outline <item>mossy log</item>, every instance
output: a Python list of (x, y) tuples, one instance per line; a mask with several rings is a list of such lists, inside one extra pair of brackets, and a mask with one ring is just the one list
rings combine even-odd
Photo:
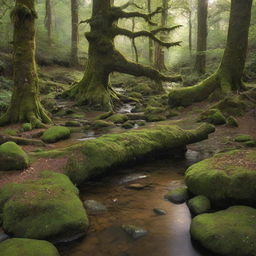
[(210, 95), (219, 98), (232, 92), (243, 91), (245, 87), (242, 81), (242, 77), (245, 65), (248, 43), (248, 38), (251, 16), (252, 0), (231, 0), (231, 7), (228, 36), (225, 51), (219, 68), (214, 74), (205, 80), (194, 86), (172, 90), (169, 95), (169, 105), (173, 107), (178, 106), (186, 106), (190, 105), (194, 102), (198, 102), (208, 98)]
[(101, 174), (114, 167), (130, 164), (149, 156), (159, 156), (159, 154), (176, 154), (181, 151), (184, 153), (186, 145), (200, 141), (208, 138), (208, 134), (212, 133), (215, 130), (213, 126), (208, 124), (202, 124), (199, 128), (192, 130), (184, 130), (177, 126), (160, 126), (149, 129), (134, 130), (126, 133), (105, 135), (97, 139), (83, 142), (64, 149), (38, 153), (33, 154), (34, 157), (44, 157), (48, 158), (53, 157), (61, 157), (66, 156), (68, 159), (66, 167), (66, 173), (75, 184), (80, 184), (88, 179)]

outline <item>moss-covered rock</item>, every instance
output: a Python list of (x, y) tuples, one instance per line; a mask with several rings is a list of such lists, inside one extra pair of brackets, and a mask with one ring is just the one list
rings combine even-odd
[(217, 109), (209, 109), (201, 114), (199, 121), (202, 121), (210, 123), (216, 125), (221, 125), (226, 123), (226, 120), (222, 113)]
[(115, 123), (123, 123), (127, 121), (128, 119), (127, 115), (123, 114), (115, 114), (107, 118), (107, 120), (112, 122)]
[(15, 143), (13, 142), (7, 142), (1, 145), (0, 146), (0, 170), (2, 171), (15, 170), (21, 170), (27, 168), (29, 165), (29, 159), (27, 155), (22, 149), (22, 148)]
[(236, 141), (234, 142), (243, 142), (252, 141), (253, 139), (253, 137), (249, 135), (245, 134), (241, 134), (237, 136), (236, 136), (234, 140)]
[(106, 119), (111, 116), (113, 115), (113, 111), (108, 111), (110, 112), (106, 112), (97, 116), (96, 119), (97, 120), (102, 120)]
[(162, 121), (166, 120), (165, 109), (161, 107), (147, 107), (145, 113), (145, 117), (148, 122), (153, 122)]
[(226, 120), (227, 126), (232, 127), (238, 127), (239, 125), (237, 119), (232, 116), (229, 116)]
[(50, 243), (46, 241), (40, 240), (25, 239), (19, 238), (13, 238), (0, 243), (0, 255), (3, 256), (59, 256), (58, 250)]
[(244, 206), (235, 206), (225, 210), (214, 213), (203, 214), (196, 217), (192, 220), (191, 229), (191, 234), (193, 239), (199, 242), (202, 246), (211, 251), (219, 255), (228, 256), (256, 255), (256, 210), (252, 208)]
[(61, 126), (53, 126), (45, 131), (42, 136), (42, 140), (47, 143), (54, 143), (58, 141), (66, 139), (70, 137), (71, 133), (69, 128)]
[(207, 197), (212, 201), (219, 203), (231, 204), (234, 203), (248, 203), (252, 204), (256, 203), (256, 151), (244, 150), (237, 150), (218, 154), (211, 158), (202, 161), (193, 165), (186, 171), (185, 180), (189, 190), (195, 195), (203, 195)]
[(142, 104), (138, 103), (137, 103), (133, 109), (130, 111), (133, 113), (138, 113), (146, 111), (145, 110), (145, 108)]
[(168, 192), (165, 196), (166, 199), (173, 203), (177, 204), (181, 204), (185, 202), (189, 199), (189, 195), (188, 190), (186, 187), (179, 187), (181, 188), (177, 188)]
[(153, 93), (153, 90), (152, 89), (148, 84), (144, 83), (140, 83), (138, 84), (132, 88), (132, 91), (135, 92), (141, 93), (143, 95), (149, 95)]
[(105, 128), (110, 127), (114, 125), (113, 122), (102, 120), (95, 120), (93, 123), (93, 127), (97, 129)]
[(22, 126), (22, 130), (26, 132), (27, 131), (31, 131), (33, 129), (31, 123), (24, 123)]
[(126, 129), (132, 129), (134, 126), (134, 122), (132, 121), (126, 121), (126, 122), (122, 124), (122, 127)]
[(67, 176), (57, 173), (46, 171), (39, 174), (38, 178), (19, 184), (12, 183), (4, 186), (0, 191), (0, 210), (3, 214), (3, 225), (4, 229), (7, 233), (16, 237), (36, 239), (45, 239), (49, 240), (62, 239), (67, 239), (70, 237), (85, 233), (88, 226), (88, 219), (82, 203), (78, 197), (79, 191), (72, 183)]
[(63, 149), (34, 154), (34, 156), (39, 158), (52, 156), (59, 157), (68, 156), (68, 162), (66, 168), (67, 174), (77, 185), (88, 179), (94, 176), (101, 175), (108, 170), (117, 166), (131, 164), (148, 156), (152, 157), (157, 156), (160, 154), (166, 154), (177, 153), (178, 149), (184, 153), (185, 145), (193, 143), (207, 138), (209, 133), (214, 132), (214, 128), (212, 125), (204, 124), (195, 130), (184, 130), (177, 126), (158, 126), (148, 129), (135, 129), (126, 133), (105, 135), (93, 140), (85, 141), (67, 148)]
[(243, 144), (247, 147), (256, 147), (256, 141), (254, 140), (249, 140), (251, 141), (247, 141)]
[(188, 201), (188, 206), (192, 213), (196, 215), (204, 213), (211, 209), (211, 205), (210, 200), (206, 197), (202, 195), (201, 195), (193, 198)]

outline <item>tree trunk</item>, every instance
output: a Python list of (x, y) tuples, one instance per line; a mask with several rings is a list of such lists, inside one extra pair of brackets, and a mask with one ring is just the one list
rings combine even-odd
[(72, 24), (72, 28), (71, 35), (72, 33), (71, 40), (71, 65), (75, 66), (79, 65), (78, 54), (78, 32), (79, 14), (79, 5), (78, 0), (71, 0), (71, 8)]
[(48, 43), (50, 47), (52, 43), (52, 15), (51, 0), (46, 0), (45, 5), (45, 26), (47, 30)]
[[(149, 38), (148, 41), (149, 39), (149, 48), (148, 55), (149, 65), (152, 65), (153, 61), (153, 43), (152, 39)], [(151, 13), (152, 10), (151, 5), (151, 0), (147, 0), (147, 9), (148, 13)], [(151, 31), (151, 27), (149, 24), (149, 28)]]
[(211, 76), (197, 85), (180, 89), (174, 89), (169, 95), (169, 104), (172, 106), (177, 106), (182, 105), (184, 106), (192, 104), (194, 102), (205, 100), (209, 95), (214, 94), (219, 97), (223, 97), (232, 91), (234, 92), (241, 91), (245, 89), (244, 85), (242, 81), (242, 77), (245, 65), (248, 43), (248, 39), (251, 16), (252, 2), (254, 0), (231, 0), (231, 7), (229, 25), (226, 47), (224, 53), (220, 66), (216, 72)]
[(16, 5), (11, 14), (14, 24), (14, 37), (13, 41), (14, 49), (14, 88), (10, 105), (6, 113), (0, 120), (0, 124), (2, 125), (10, 123), (25, 122), (30, 122), (35, 127), (42, 127), (42, 123), (50, 123), (51, 121), (47, 115), (39, 100), (39, 93), (38, 80), (35, 59), (35, 20), (37, 15), (35, 9), (35, 0), (16, 0)]
[(190, 56), (192, 56), (192, 28), (193, 30), (192, 23), (192, 12), (193, 11), (189, 10), (189, 16), (188, 21), (189, 25), (188, 23), (189, 27), (189, 48)]
[[(165, 53), (163, 47), (157, 43), (155, 45), (155, 61), (154, 65), (156, 69), (160, 71), (165, 70), (166, 70), (165, 61)], [(161, 15), (161, 27), (165, 27), (167, 25), (168, 21), (168, 0), (162, 0), (162, 7), (163, 9)], [(166, 36), (166, 32), (162, 32), (160, 38), (162, 40), (164, 40)]]
[(206, 57), (207, 43), (208, 27), (207, 23), (208, 13), (208, 0), (198, 0), (198, 11), (197, 15), (198, 19), (197, 41), (197, 53), (195, 67), (198, 74), (205, 74), (206, 68)]
[[(135, 61), (137, 64), (139, 61), (139, 59), (137, 47), (135, 41), (134, 37), (132, 40), (131, 38), (133, 53), (134, 51)], [(132, 32), (136, 31), (135, 30), (135, 20), (133, 17), (132, 22)]]

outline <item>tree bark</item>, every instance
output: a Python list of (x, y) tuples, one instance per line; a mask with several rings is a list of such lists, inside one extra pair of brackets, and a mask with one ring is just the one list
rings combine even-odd
[[(153, 47), (153, 43), (152, 39), (149, 38), (148, 41), (149, 39), (149, 44), (148, 55), (149, 65), (152, 65), (153, 61), (153, 53), (154, 55)], [(151, 5), (151, 0), (147, 0), (147, 9), (148, 13), (151, 13), (152, 10)], [(149, 28), (151, 31), (151, 27), (149, 24)]]
[(13, 41), (14, 49), (14, 88), (11, 100), (11, 102), (6, 114), (0, 119), (0, 125), (3, 125), (11, 123), (26, 122), (30, 122), (35, 127), (42, 127), (44, 123), (50, 123), (51, 121), (46, 112), (40, 103), (39, 96), (38, 78), (35, 60), (35, 20), (37, 16), (35, 9), (35, 0), (16, 0), (16, 5), (11, 14), (14, 24), (14, 37)]
[[(165, 61), (165, 53), (163, 47), (157, 43), (155, 45), (155, 61), (154, 65), (156, 69), (160, 71), (165, 70), (166, 70)], [(163, 27), (167, 26), (168, 20), (168, 0), (162, 0), (162, 4), (161, 21), (161, 26)], [(163, 40), (165, 39), (166, 33), (164, 32), (162, 32), (160, 36), (160, 39)]]
[(208, 16), (208, 0), (198, 0), (198, 9), (197, 18), (198, 22), (197, 37), (197, 51), (195, 67), (198, 74), (205, 74), (206, 70), (206, 54), (207, 46), (208, 26), (207, 22)]
[(209, 95), (213, 94), (217, 97), (221, 98), (233, 91), (234, 92), (241, 91), (245, 89), (244, 85), (242, 81), (242, 77), (244, 70), (248, 45), (248, 41), (252, 4), (253, 0), (231, 0), (231, 7), (229, 25), (227, 41), (223, 57), (220, 65), (217, 71), (211, 76), (205, 80), (194, 86), (185, 88), (172, 90), (169, 95), (169, 104), (172, 106), (177, 106), (181, 105), (186, 106), (198, 101), (201, 101), (209, 97)]
[(192, 12), (190, 9), (189, 12), (188, 22), (189, 28), (189, 48), (190, 56), (192, 56), (192, 33), (193, 29), (192, 20)]
[(71, 35), (72, 33), (71, 38), (71, 65), (76, 66), (80, 65), (79, 64), (78, 55), (78, 33), (79, 15), (79, 5), (78, 0), (71, 0), (71, 11), (72, 21), (71, 30), (72, 28)]
[(45, 26), (47, 30), (48, 44), (50, 47), (52, 44), (52, 13), (51, 0), (46, 0), (45, 5)]

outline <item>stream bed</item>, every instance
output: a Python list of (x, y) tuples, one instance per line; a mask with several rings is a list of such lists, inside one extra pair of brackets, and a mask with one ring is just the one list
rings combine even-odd
[[(165, 200), (164, 196), (169, 190), (184, 184), (184, 172), (188, 166), (202, 159), (201, 155), (195, 151), (188, 150), (185, 159), (161, 159), (137, 165), (131, 168), (117, 170), (110, 175), (100, 180), (89, 182), (83, 185), (80, 191), (82, 200), (95, 200), (106, 206), (107, 210), (89, 214), (90, 222), (90, 227), (86, 237), (70, 244), (59, 246), (61, 255), (70, 256), (180, 256), (209, 256), (210, 254), (206, 252), (198, 251), (193, 245), (190, 238), (189, 229), (191, 218), (189, 210), (185, 204), (175, 205)], [(135, 240), (120, 227), (123, 225), (134, 225), (144, 229), (148, 232), (147, 235), (139, 239)], [(165, 211), (166, 215), (158, 216), (153, 210), (155, 207)], [(135, 184), (135, 188), (139, 183), (139, 189), (130, 188)]]

